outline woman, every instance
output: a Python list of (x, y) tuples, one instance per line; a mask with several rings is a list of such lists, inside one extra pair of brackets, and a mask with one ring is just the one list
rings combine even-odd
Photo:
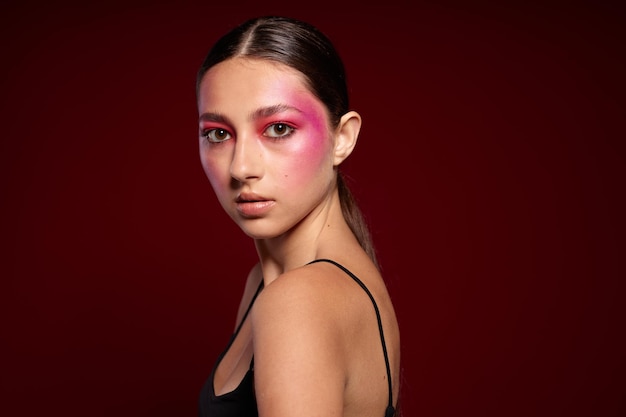
[(266, 17), (249, 20), (222, 37), (211, 50), (199, 70), (197, 85), (201, 163), (224, 210), (254, 242), (260, 262), (250, 270), (240, 306), (234, 333), (201, 392), (199, 408), (200, 416), (339, 416), (380, 417), (393, 415), (398, 396), (400, 358), (399, 331), (392, 304), (379, 270), (365, 224), (337, 169), (355, 147), (361, 124), (360, 114), (349, 110), (343, 64), (328, 39), (316, 29), (303, 22), (281, 17)]

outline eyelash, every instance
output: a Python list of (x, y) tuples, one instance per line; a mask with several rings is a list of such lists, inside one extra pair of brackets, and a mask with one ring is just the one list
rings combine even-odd
[[(264, 136), (269, 137), (273, 139), (282, 139), (290, 136), (294, 133), (296, 129), (292, 126), (286, 123), (280, 122), (276, 123), (272, 123), (264, 130), (263, 134)], [(277, 126), (281, 126), (285, 128), (287, 132), (281, 135), (282, 134), (280, 134), (276, 136), (271, 136), (266, 134), (271, 128), (275, 128)]]
[[(231, 134), (225, 129), (219, 128), (212, 128), (214, 129), (209, 129), (201, 131), (201, 136), (206, 140), (209, 142), (214, 143), (221, 143), (229, 139), (230, 139)], [(222, 132), (229, 137), (223, 139), (219, 139), (212, 137), (218, 131)]]
[[(279, 140), (291, 136), (296, 130), (296, 128), (286, 123), (279, 122), (277, 123), (273, 123), (266, 127), (263, 132), (263, 136), (276, 140)], [(212, 143), (218, 144), (224, 142), (228, 140), (232, 137), (230, 133), (225, 129), (221, 128), (213, 128), (201, 131), (201, 136), (206, 140)], [(282, 134), (272, 135), (266, 133), (271, 129), (275, 129), (278, 125), (286, 129), (286, 133)], [(215, 136), (216, 132), (219, 132), (227, 137), (223, 139), (216, 138)]]

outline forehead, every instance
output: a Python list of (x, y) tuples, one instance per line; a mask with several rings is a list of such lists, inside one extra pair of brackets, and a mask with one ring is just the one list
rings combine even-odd
[(214, 107), (233, 106), (241, 108), (260, 107), (285, 102), (297, 101), (325, 109), (323, 105), (310, 90), (303, 74), (287, 65), (272, 61), (259, 59), (237, 58), (231, 58), (212, 67), (203, 77), (198, 89), (198, 105), (200, 110)]

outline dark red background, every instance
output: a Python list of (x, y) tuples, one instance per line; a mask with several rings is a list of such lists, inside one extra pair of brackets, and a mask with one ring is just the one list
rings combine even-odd
[(359, 145), (345, 167), (373, 231), (402, 330), (404, 376), (402, 400), (405, 416), (624, 416), (626, 386), (624, 368), (624, 146), (624, 12), (616, 5), (517, 3), (386, 2), (372, 7), (349, 2), (206, 2), (196, 4), (176, 2), (109, 2), (101, 5), (4, 2), (1, 18), (1, 119), (2, 349), (0, 414), (7, 416), (195, 416), (197, 393), (230, 333), (245, 273), (256, 258), (252, 244), (223, 214), (201, 169), (197, 152), (197, 121), (194, 86), (196, 70), (215, 37), (248, 17), (265, 14), (283, 14), (311, 21), (333, 38), (347, 65), (353, 105), (365, 120)]

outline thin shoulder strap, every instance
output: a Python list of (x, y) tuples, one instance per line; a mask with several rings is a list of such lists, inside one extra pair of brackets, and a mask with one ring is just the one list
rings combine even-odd
[(249, 313), (257, 297), (263, 288), (264, 282), (262, 279), (261, 282), (249, 304), (245, 313), (237, 327), (237, 328), (233, 336), (233, 340), (239, 332)]
[(389, 394), (388, 395), (388, 406), (385, 413), (385, 417), (392, 417), (395, 413), (395, 409), (393, 406), (393, 397), (391, 373), (388, 355), (384, 335), (381, 316), (376, 302), (372, 294), (362, 281), (350, 271), (342, 265), (330, 259), (317, 259), (309, 263), (310, 264), (320, 262), (327, 262), (336, 266), (342, 270), (354, 280), (367, 294), (373, 304), (377, 319), (386, 368)]

